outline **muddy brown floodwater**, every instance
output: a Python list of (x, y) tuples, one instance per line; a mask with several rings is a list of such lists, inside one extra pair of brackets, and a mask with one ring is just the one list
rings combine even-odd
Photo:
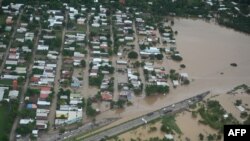
[[(175, 19), (175, 24), (173, 29), (178, 31), (178, 35), (176, 37), (177, 47), (184, 59), (181, 63), (177, 63), (170, 60), (165, 60), (163, 65), (168, 69), (173, 68), (178, 70), (181, 72), (187, 72), (191, 80), (193, 80), (189, 86), (180, 86), (175, 89), (171, 88), (170, 93), (165, 96), (154, 96), (145, 98), (145, 96), (137, 97), (133, 97), (133, 106), (128, 107), (124, 110), (118, 112), (116, 111), (107, 111), (98, 116), (97, 119), (101, 119), (107, 117), (122, 117), (122, 119), (104, 128), (106, 128), (118, 124), (127, 120), (141, 115), (146, 113), (174, 103), (206, 91), (210, 89), (212, 93), (224, 93), (236, 86), (244, 83), (250, 85), (250, 59), (249, 55), (250, 51), (250, 36), (239, 32), (216, 25), (213, 23), (208, 23), (201, 20), (181, 19)], [(185, 64), (187, 68), (180, 70), (179, 69), (180, 64)], [(230, 63), (237, 63), (238, 67), (231, 67)]]

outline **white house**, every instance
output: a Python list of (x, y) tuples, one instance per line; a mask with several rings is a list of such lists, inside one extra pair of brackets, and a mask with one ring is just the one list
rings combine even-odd
[(26, 67), (16, 67), (15, 72), (19, 74), (26, 74), (27, 70), (26, 72)]
[(82, 25), (84, 24), (86, 19), (81, 17), (77, 19), (77, 24)]
[(93, 22), (92, 27), (100, 27), (100, 24), (98, 23), (94, 23)]
[(0, 101), (4, 100), (3, 99), (4, 93), (4, 91), (9, 89), (9, 87), (0, 87)]
[(43, 51), (46, 50), (44, 51), (49, 50), (49, 46), (45, 45), (38, 45), (37, 50)]
[(18, 63), (18, 61), (14, 60), (6, 60), (6, 63), (4, 64), (9, 65), (17, 65)]
[(37, 104), (41, 106), (49, 106), (50, 104), (50, 102), (46, 101), (44, 101), (38, 100)]
[(28, 124), (34, 122), (34, 120), (32, 119), (20, 119), (20, 122), (18, 122), (22, 125)]

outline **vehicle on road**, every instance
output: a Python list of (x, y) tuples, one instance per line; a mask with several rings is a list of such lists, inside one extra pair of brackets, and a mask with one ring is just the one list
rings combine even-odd
[(166, 113), (164, 114), (172, 112), (174, 110), (165, 108), (161, 111), (163, 111), (163, 113)]
[(147, 124), (147, 120), (146, 120), (143, 118), (141, 118), (142, 121), (146, 124)]
[(153, 112), (149, 113), (148, 112), (147, 116), (150, 116), (154, 114)]

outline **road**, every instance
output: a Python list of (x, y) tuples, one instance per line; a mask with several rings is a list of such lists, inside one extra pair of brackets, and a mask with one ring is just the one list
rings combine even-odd
[[(135, 22), (133, 22), (133, 30), (135, 31), (134, 35), (135, 37), (134, 46), (135, 44), (134, 50), (138, 53), (138, 57), (137, 61), (141, 62), (140, 63), (142, 62), (140, 54), (140, 50), (138, 38), (137, 32), (135, 24)], [(144, 85), (142, 91), (142, 95), (146, 96), (145, 95), (145, 89), (146, 83), (144, 74), (143, 69), (141, 66), (137, 68), (139, 69), (138, 70), (140, 75), (141, 81), (143, 84)]]
[(83, 87), (82, 95), (86, 98), (90, 97), (90, 95), (88, 95), (89, 83), (89, 71), (90, 55), (90, 50), (89, 43), (88, 43), (90, 39), (89, 38), (90, 31), (89, 22), (90, 17), (89, 13), (87, 17), (86, 28), (87, 26), (86, 31), (86, 39), (87, 43), (85, 45), (86, 47), (85, 48), (87, 52), (85, 60), (86, 64), (86, 67), (84, 68), (83, 77), (84, 80)]
[(0, 67), (0, 74), (2, 74), (5, 64), (6, 61), (9, 54), (9, 50), (12, 45), (13, 41), (14, 41), (18, 26), (20, 24), (21, 16), (23, 13), (23, 9), (21, 9), (20, 13), (17, 20), (16, 25), (14, 26), (12, 35), (11, 35), (9, 43), (6, 49), (6, 51), (4, 55), (2, 63)]
[[(114, 84), (113, 89), (114, 87), (113, 95), (113, 99), (114, 101), (118, 101), (119, 97), (118, 84), (118, 76), (119, 78), (118, 74), (119, 75), (117, 71), (116, 72), (117, 67), (116, 60), (117, 62), (118, 58), (117, 54), (113, 54), (112, 57), (112, 66), (115, 68), (113, 76), (114, 76)], [(110, 25), (110, 39), (112, 42), (111, 48), (114, 49), (114, 42), (113, 27), (111, 23)], [(110, 22), (113, 23), (112, 20), (112, 16), (110, 16)]]
[(60, 135), (58, 131), (57, 131), (46, 134), (42, 134), (38, 139), (40, 141), (59, 141), (67, 138), (73, 136), (77, 136), (79, 134), (86, 133), (94, 129), (102, 127), (107, 125), (117, 120), (117, 118), (112, 118), (114, 119), (105, 119), (98, 121), (95, 122), (95, 124), (92, 122), (87, 123), (82, 126), (70, 131), (66, 131), (65, 133), (61, 134)]
[[(32, 57), (30, 61), (30, 63), (27, 69), (27, 74), (24, 85), (22, 86), (22, 90), (20, 94), (20, 103), (18, 109), (18, 111), (21, 111), (24, 106), (24, 100), (25, 94), (27, 90), (29, 84), (30, 78), (32, 74), (32, 68), (34, 64), (35, 54), (37, 49), (39, 38), (39, 37), (41, 34), (41, 26), (39, 22), (39, 26), (38, 33), (35, 39), (34, 44), (34, 48), (32, 52)], [(16, 117), (16, 118), (13, 124), (10, 135), (10, 141), (14, 141), (16, 136), (15, 137), (16, 133), (16, 129), (18, 125), (20, 118), (21, 117)], [(20, 19), (21, 18), (18, 18), (18, 22)]]
[[(98, 141), (102, 139), (102, 138), (111, 137), (123, 132), (127, 131), (133, 128), (137, 127), (155, 119), (156, 119), (168, 113), (172, 113), (186, 108), (189, 107), (190, 104), (196, 103), (202, 100), (205, 96), (209, 94), (210, 93), (209, 91), (198, 95), (184, 100), (169, 106), (165, 107), (153, 112), (129, 121), (125, 123), (119, 125), (107, 130), (105, 130), (99, 133), (97, 133), (84, 139), (84, 141)], [(78, 140), (82, 140), (83, 138), (78, 138)]]
[(60, 49), (57, 62), (56, 73), (54, 84), (54, 97), (51, 104), (50, 111), (48, 118), (48, 122), (50, 123), (49, 131), (52, 131), (54, 127), (56, 111), (57, 101), (57, 95), (59, 91), (60, 85), (60, 79), (62, 64), (63, 59), (61, 58), (63, 57), (62, 54), (64, 44), (64, 40), (67, 26), (68, 18), (68, 12), (65, 12), (65, 23), (66, 23), (62, 31), (62, 40)]

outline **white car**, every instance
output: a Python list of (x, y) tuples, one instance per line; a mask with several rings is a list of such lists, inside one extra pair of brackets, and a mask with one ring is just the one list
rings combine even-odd
[(142, 121), (146, 124), (147, 124), (147, 120), (146, 120), (143, 118), (141, 118)]

